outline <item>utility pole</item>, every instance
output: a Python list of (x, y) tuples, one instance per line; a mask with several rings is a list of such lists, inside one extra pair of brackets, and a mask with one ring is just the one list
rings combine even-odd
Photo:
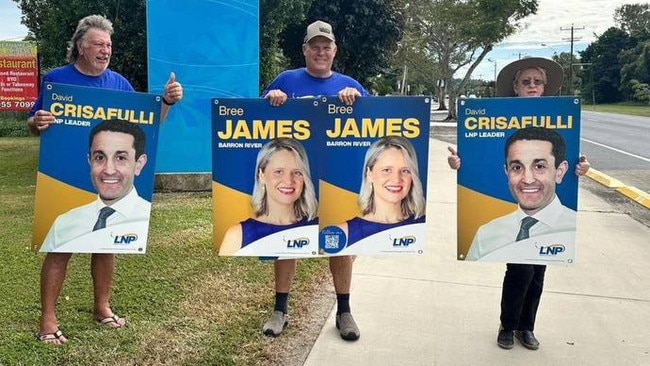
[(570, 30), (571, 34), (570, 39), (570, 53), (569, 76), (569, 91), (570, 95), (574, 95), (573, 78), (573, 56), (574, 34), (574, 30), (583, 30), (585, 29), (584, 25), (583, 27), (576, 28), (572, 23), (570, 28), (565, 28), (563, 27), (559, 28), (563, 31)]
[(496, 88), (497, 70), (497, 61), (496, 59), (488, 58), (487, 60), (491, 63), (495, 64), (494, 65), (494, 85), (493, 96), (496, 97)]
[(406, 88), (407, 70), (407, 66), (405, 63), (403, 71), (402, 80), (400, 91), (400, 94), (403, 95), (405, 94)]

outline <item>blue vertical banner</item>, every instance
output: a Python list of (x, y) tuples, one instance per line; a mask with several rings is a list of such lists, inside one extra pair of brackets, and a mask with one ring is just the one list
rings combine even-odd
[(161, 131), (158, 162), (156, 173), (206, 173), (211, 171), (211, 99), (218, 97), (257, 97), (259, 93), (259, 30), (258, 0), (221, 1), (195, 0), (189, 2), (166, 0), (147, 0), (147, 22), (149, 81), (149, 89), (151, 93), (163, 94), (163, 88), (170, 76), (170, 72), (175, 72), (176, 78), (184, 87), (184, 98), (171, 110)]
[[(44, 83), (44, 109), (50, 111), (57, 121), (42, 133), (37, 178), (34, 227), (32, 246), (34, 250), (50, 252), (107, 253), (128, 253), (143, 254), (146, 250), (160, 122), (161, 97), (149, 94), (49, 83)], [(100, 209), (107, 204), (97, 185), (114, 197), (109, 205), (116, 211), (104, 220), (105, 228), (95, 227)], [(104, 132), (102, 145), (95, 147), (96, 140), (102, 132), (91, 139), (91, 131), (104, 121), (120, 119), (126, 127), (112, 127)], [(108, 168), (97, 169), (92, 167), (95, 161), (102, 163), (109, 161)], [(142, 155), (134, 157), (128, 154), (137, 155), (138, 140), (144, 146)], [(126, 195), (114, 195), (115, 190)], [(133, 159), (135, 163), (124, 163)]]
[[(458, 152), (463, 162), (458, 172), (458, 227), (457, 260), (570, 265), (575, 262), (575, 241), (578, 182), (575, 169), (579, 159), (580, 125), (580, 99), (572, 97), (553, 97), (525, 98), (510, 98), (467, 99), (460, 101), (458, 116)], [(532, 226), (523, 228), (526, 216), (533, 217)]]
[(325, 255), (388, 254), (422, 254), (426, 240), (425, 220), (429, 138), (430, 97), (369, 97), (359, 99), (351, 106), (344, 105), (336, 98), (322, 98), (322, 117), (318, 124), (324, 128), (320, 140), (321, 163), (320, 176), (320, 252)]
[(213, 241), (220, 255), (256, 256), (309, 257), (318, 254), (318, 180), (317, 169), (319, 165), (317, 132), (319, 128), (321, 108), (319, 99), (289, 99), (284, 105), (277, 107), (271, 106), (268, 99), (214, 98), (212, 102), (212, 143)]

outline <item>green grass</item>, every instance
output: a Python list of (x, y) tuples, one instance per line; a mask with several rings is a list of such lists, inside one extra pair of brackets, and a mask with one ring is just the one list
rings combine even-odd
[[(70, 263), (67, 277), (57, 308), (60, 326), (70, 341), (62, 347), (40, 344), (34, 338), (40, 313), (39, 298), (39, 274), (43, 256), (30, 251), (38, 151), (38, 138), (0, 138), (0, 287), (0, 365), (251, 365), (281, 364), (281, 348), (296, 342), (301, 335), (299, 330), (288, 328), (286, 334), (276, 340), (261, 335), (261, 327), (273, 307), (273, 265), (259, 262), (256, 258), (224, 258), (215, 256), (211, 240), (212, 230), (211, 197), (209, 193), (155, 193), (147, 255), (119, 255), (113, 290), (112, 305), (115, 312), (128, 318), (131, 327), (118, 331), (100, 328), (92, 322), (92, 287), (89, 269), (89, 255), (74, 255)], [(291, 303), (292, 309), (310, 308), (313, 296), (329, 278), (325, 260), (302, 260), (299, 267)]]
[(650, 117), (650, 105), (628, 104), (617, 104), (595, 105), (588, 105), (584, 104), (582, 109), (589, 111), (601, 112), (621, 114), (632, 115), (637, 116)]
[(26, 123), (27, 117), (27, 113), (17, 112), (0, 112), (0, 137), (25, 137), (29, 135)]

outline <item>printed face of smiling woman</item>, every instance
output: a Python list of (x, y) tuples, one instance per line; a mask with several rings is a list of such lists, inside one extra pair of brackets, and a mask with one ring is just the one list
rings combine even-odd
[(372, 168), (367, 170), (367, 182), (372, 183), (375, 200), (393, 204), (399, 204), (409, 193), (413, 179), (411, 170), (409, 167), (402, 151), (396, 148), (389, 148), (380, 154)]
[(283, 149), (274, 153), (270, 158), (264, 170), (259, 170), (259, 182), (265, 186), (267, 197), (267, 202), (271, 208), (273, 202), (285, 205), (291, 205), (300, 198), (304, 185), (304, 174), (294, 152)]

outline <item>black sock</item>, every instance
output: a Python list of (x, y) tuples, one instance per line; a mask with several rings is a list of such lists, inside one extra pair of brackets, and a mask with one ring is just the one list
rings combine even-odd
[(280, 293), (276, 292), (275, 297), (275, 304), (274, 311), (281, 311), (285, 314), (287, 314), (287, 306), (289, 293)]
[(351, 312), (350, 307), (349, 299), (351, 294), (347, 293), (349, 294), (338, 294), (336, 295), (337, 299), (337, 315), (348, 312), (349, 313)]

